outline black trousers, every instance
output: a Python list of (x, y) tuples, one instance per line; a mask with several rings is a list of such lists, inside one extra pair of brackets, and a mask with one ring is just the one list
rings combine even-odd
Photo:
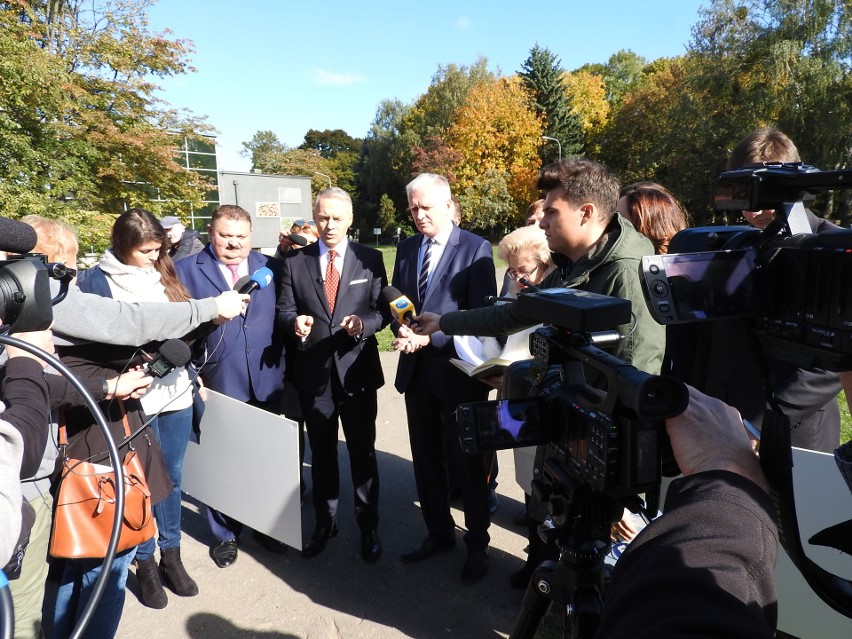
[[(466, 532), (464, 539), (470, 551), (486, 548), (489, 542), (488, 477), (490, 463), (485, 454), (466, 455), (461, 447), (455, 413), (457, 403), (443, 400), (433, 393), (423, 367), (418, 366), (405, 394), (405, 400), (416, 485), (422, 512), (429, 536), (436, 539), (448, 539), (454, 536), (455, 523), (450, 511), (447, 467), (451, 467), (462, 493)], [(483, 397), (470, 397), (471, 401), (484, 399), (487, 391), (483, 386)]]
[(312, 454), (312, 480), (313, 502), (317, 526), (328, 526), (336, 520), (339, 497), (338, 432), (339, 422), (342, 426), (350, 461), (351, 473), (354, 490), (354, 501), (356, 521), (362, 532), (376, 529), (378, 521), (379, 477), (375, 449), (377, 405), (376, 391), (372, 389), (349, 395), (343, 388), (335, 371), (331, 371), (331, 379), (324, 392), (316, 396), (299, 394)]

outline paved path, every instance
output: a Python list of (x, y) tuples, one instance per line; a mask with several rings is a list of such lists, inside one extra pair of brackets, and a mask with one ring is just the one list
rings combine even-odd
[[(500, 452), (500, 507), (493, 517), (490, 571), (485, 580), (476, 586), (463, 586), (460, 573), (466, 555), (459, 530), (457, 549), (417, 565), (402, 565), (399, 556), (422, 540), (425, 530), (417, 503), (403, 400), (392, 386), (398, 355), (381, 353), (387, 385), (380, 390), (377, 445), (381, 482), (380, 529), (385, 553), (378, 563), (369, 566), (359, 558), (360, 537), (351, 507), (352, 495), (345, 445), (340, 444), (341, 478), (340, 532), (321, 555), (306, 561), (295, 549), (278, 556), (265, 551), (247, 533), (242, 538), (238, 562), (227, 569), (218, 569), (208, 555), (209, 532), (196, 502), (184, 500), (182, 556), (190, 574), (197, 580), (201, 593), (193, 598), (180, 598), (170, 593), (166, 610), (148, 610), (137, 601), (135, 577), (131, 574), (119, 637), (125, 639), (191, 638), (314, 639), (409, 638), (426, 639), (452, 637), (463, 639), (506, 637), (511, 630), (523, 593), (509, 588), (508, 576), (522, 565), (525, 531), (513, 524), (513, 516), (522, 508), (523, 494), (515, 481), (511, 452)], [(304, 536), (311, 535), (313, 516), (308, 501), (302, 511)], [(454, 509), (457, 525), (463, 526), (463, 513)]]

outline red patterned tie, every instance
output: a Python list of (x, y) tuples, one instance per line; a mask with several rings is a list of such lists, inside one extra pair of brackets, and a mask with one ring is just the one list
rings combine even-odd
[(333, 314), (339, 285), (339, 274), (334, 264), (336, 253), (333, 249), (328, 251), (328, 263), (325, 278), (325, 290), (330, 310)]

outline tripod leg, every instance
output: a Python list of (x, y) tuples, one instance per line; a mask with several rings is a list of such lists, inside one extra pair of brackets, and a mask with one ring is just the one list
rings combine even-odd
[(509, 639), (533, 639), (540, 623), (545, 614), (552, 599), (553, 591), (548, 588), (543, 591), (538, 586), (541, 577), (546, 577), (545, 584), (550, 581), (550, 577), (556, 569), (557, 563), (552, 561), (545, 561), (534, 572), (524, 596), (521, 610), (517, 618)]

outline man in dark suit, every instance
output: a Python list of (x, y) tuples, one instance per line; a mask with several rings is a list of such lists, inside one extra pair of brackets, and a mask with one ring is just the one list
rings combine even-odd
[(299, 340), (297, 350), (292, 353), (293, 380), (299, 394), (312, 452), (312, 485), (316, 524), (314, 532), (303, 550), (304, 557), (312, 557), (323, 551), (329, 539), (337, 534), (337, 511), (339, 495), (339, 472), (337, 458), (338, 418), (342, 425), (349, 455), (355, 498), (356, 519), (362, 535), (361, 557), (370, 564), (380, 558), (382, 550), (377, 532), (379, 480), (375, 449), (377, 405), (377, 391), (384, 383), (375, 334), (387, 324), (388, 309), (377, 308), (379, 293), (388, 283), (380, 251), (348, 241), (346, 234), (353, 220), (351, 197), (340, 188), (332, 187), (318, 194), (314, 206), (314, 217), (320, 241), (285, 256), (282, 272), (282, 285), (277, 308), (277, 317), (286, 334)]
[[(239, 279), (266, 266), (273, 271), (275, 284), (254, 291), (243, 315), (215, 328), (200, 344), (197, 360), (203, 363), (200, 373), (206, 386), (225, 395), (276, 414), (280, 412), (280, 398), (284, 376), (283, 341), (275, 327), (275, 310), (280, 263), (251, 249), (251, 217), (243, 208), (233, 205), (222, 205), (213, 214), (208, 230), (210, 241), (203, 251), (175, 263), (177, 274), (191, 295), (196, 298), (208, 297), (231, 289)], [(224, 568), (234, 563), (237, 557), (237, 539), (242, 529), (242, 524), (208, 507), (208, 518), (216, 543), (210, 551), (217, 566)], [(258, 541), (269, 550), (283, 550), (283, 544), (258, 534)]]
[[(401, 557), (404, 563), (423, 561), (438, 551), (451, 550), (455, 545), (455, 524), (449, 508), (447, 469), (452, 464), (462, 491), (468, 554), (462, 573), (463, 582), (470, 584), (480, 582), (487, 572), (490, 516), (488, 506), (487, 468), (485, 454), (465, 455), (461, 448), (454, 411), (459, 403), (486, 399), (489, 388), (459, 371), (449, 360), (457, 356), (451, 338), (439, 332), (429, 336), (416, 335), (409, 326), (394, 323), (394, 348), (401, 353), (395, 385), (398, 391), (404, 393), (417, 491), (428, 535), (419, 546)], [(409, 210), (420, 233), (399, 243), (393, 276), (393, 285), (415, 303), (417, 310), (439, 313), (484, 306), (486, 297), (497, 294), (491, 245), (485, 240), (453, 224), (452, 192), (445, 178), (431, 174), (421, 174), (407, 185)]]

